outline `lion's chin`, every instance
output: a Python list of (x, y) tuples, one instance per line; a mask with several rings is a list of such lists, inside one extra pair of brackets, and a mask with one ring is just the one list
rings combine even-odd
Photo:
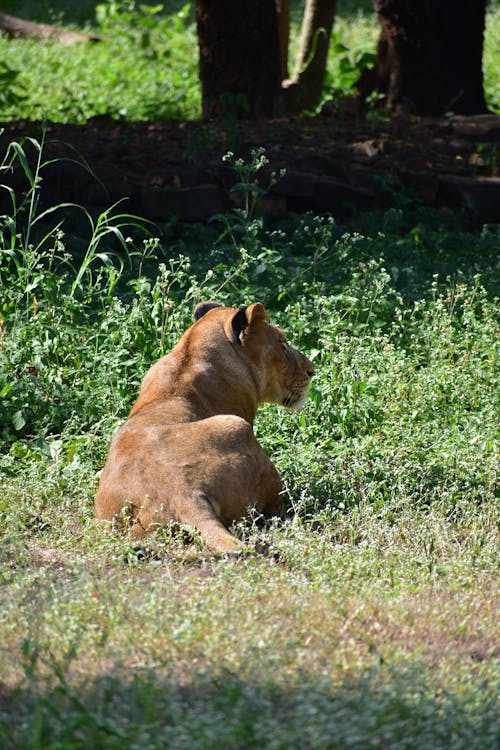
[(290, 410), (296, 411), (302, 409), (305, 404), (307, 399), (307, 388), (303, 393), (299, 394), (290, 394), (285, 397), (282, 402), (283, 406)]

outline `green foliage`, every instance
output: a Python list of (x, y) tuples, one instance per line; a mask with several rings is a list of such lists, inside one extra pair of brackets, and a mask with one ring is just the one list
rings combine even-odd
[(27, 39), (0, 39), (0, 55), (9, 59), (19, 72), (15, 82), (17, 92), (23, 92), (23, 100), (0, 102), (0, 119), (14, 119), (20, 117), (58, 121), (84, 122), (93, 115), (106, 114), (117, 119), (167, 119), (192, 118), (199, 115), (200, 105), (194, 20), (188, 4), (180, 7), (177, 2), (158, 5), (135, 4), (134, 0), (119, 2), (113, 1), (97, 5), (95, 30), (101, 38), (101, 42), (63, 47), (54, 41), (43, 42)]
[(332, 33), (331, 47), (332, 67), (330, 68), (326, 77), (325, 85), (330, 91), (330, 96), (332, 91), (342, 94), (347, 94), (354, 93), (355, 89), (363, 70), (374, 65), (375, 61), (375, 52), (372, 50), (360, 50), (354, 51), (350, 50), (342, 40), (340, 31)]
[[(328, 216), (293, 217), (270, 227), (258, 216), (264, 151), (234, 164), (242, 207), (204, 227), (175, 225), (163, 241), (141, 234), (139, 220), (114, 208), (95, 218), (82, 207), (55, 206), (42, 209), (43, 140), (12, 144), (2, 163), (3, 171), (19, 164), (29, 184), (24, 197), (3, 188), (9, 209), (0, 219), (0, 658), (2, 666), (0, 745), (7, 748), (162, 747), (300, 747), (491, 748), (499, 744), (495, 712), (499, 674), (495, 661), (497, 522), (498, 339), (495, 288), (498, 234), (492, 226), (471, 234), (448, 227), (440, 214), (406, 203), (381, 215), (366, 215), (347, 230)], [(193, 305), (207, 297), (236, 305), (261, 299), (295, 345), (307, 351), (317, 366), (307, 406), (296, 414), (272, 405), (263, 406), (255, 430), (282, 474), (288, 518), (261, 531), (252, 523), (241, 523), (236, 531), (248, 542), (248, 553), (235, 560), (215, 560), (166, 530), (138, 547), (118, 532), (108, 533), (93, 524), (94, 473), (102, 467), (112, 434), (129, 410), (147, 367), (174, 344), (190, 322)], [(73, 254), (65, 232), (69, 211), (79, 210), (89, 220), (87, 251)], [(272, 554), (258, 557), (251, 549), (268, 545)]]
[[(84, 207), (70, 206), (83, 212), (89, 223), (89, 245), (78, 265), (65, 249), (62, 222), (56, 222), (51, 229), (37, 232), (40, 223), (71, 205), (65, 204), (38, 211), (42, 173), (46, 164), (43, 160), (43, 143), (30, 138), (27, 143), (36, 151), (35, 169), (31, 168), (24, 144), (12, 142), (0, 167), (0, 172), (10, 169), (15, 160), (21, 165), (30, 187), (19, 202), (11, 187), (0, 185), (9, 197), (12, 209), (9, 215), (0, 216), (0, 287), (3, 291), (0, 309), (2, 326), (13, 332), (3, 343), (2, 356), (6, 365), (0, 376), (0, 421), (2, 437), (21, 436), (31, 429), (40, 429), (42, 425), (50, 432), (61, 430), (67, 419), (68, 399), (83, 397), (86, 404), (90, 394), (79, 394), (64, 387), (69, 373), (76, 374), (94, 354), (99, 356), (98, 337), (93, 336), (79, 347), (79, 329), (86, 324), (91, 327), (95, 307), (104, 308), (108, 314), (119, 315), (120, 303), (111, 294), (124, 269), (123, 253), (130, 261), (132, 254), (128, 248), (128, 240), (121, 231), (126, 227), (129, 231), (139, 223), (133, 215), (117, 213), (115, 205), (94, 219)], [(121, 246), (122, 255), (116, 252), (116, 246)], [(89, 414), (94, 409), (89, 401)]]
[(19, 71), (12, 68), (3, 60), (0, 63), (0, 106), (12, 107), (20, 104), (25, 97), (17, 90), (18, 84)]
[(498, 75), (498, 40), (500, 37), (500, 3), (496, 0), (492, 0), (487, 4), (486, 15), (486, 24), (484, 40), (483, 66), (484, 84), (485, 94), (489, 109), (498, 113), (500, 112), (500, 78)]
[[(236, 223), (244, 232), (248, 232), (250, 222), (254, 216), (256, 207), (260, 198), (262, 198), (279, 179), (284, 176), (284, 169), (278, 174), (272, 172), (266, 186), (260, 185), (258, 173), (270, 162), (265, 154), (265, 148), (251, 149), (249, 162), (241, 158), (235, 158), (233, 152), (228, 152), (222, 157), (223, 161), (231, 164), (239, 180), (232, 186), (231, 191), (241, 196), (242, 207), (234, 210), (236, 217)], [(227, 216), (217, 217), (226, 222)]]

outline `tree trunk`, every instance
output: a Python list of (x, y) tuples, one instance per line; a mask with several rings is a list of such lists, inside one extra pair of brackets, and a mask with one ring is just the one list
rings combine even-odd
[(200, 58), (200, 79), (202, 91), (202, 110), (204, 118), (212, 118), (227, 114), (236, 117), (272, 117), (282, 113), (281, 74), (281, 59), (276, 0), (195, 0)]
[(278, 17), (278, 27), (280, 42), (281, 64), (281, 77), (283, 81), (288, 78), (288, 61), (289, 45), (290, 23), (290, 13), (289, 0), (276, 0), (277, 13)]
[(326, 67), (329, 44), (335, 16), (336, 4), (335, 0), (306, 0), (301, 35), (300, 49), (293, 78), (284, 82), (286, 108), (290, 112), (299, 112), (305, 110), (314, 110), (320, 103)]
[(408, 104), (418, 114), (438, 115), (450, 111), (462, 114), (473, 114), (487, 111), (482, 84), (482, 55), (486, 0), (439, 0), (371, 0), (383, 27), (378, 44), (376, 65), (368, 85), (361, 86), (362, 93), (366, 95), (370, 90), (385, 94), (387, 107), (393, 108)]

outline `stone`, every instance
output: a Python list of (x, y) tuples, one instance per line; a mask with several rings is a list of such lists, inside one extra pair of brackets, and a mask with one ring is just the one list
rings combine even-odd
[(500, 139), (500, 115), (490, 114), (484, 114), (473, 116), (455, 116), (450, 118), (446, 123), (446, 127), (451, 129), (456, 133), (463, 136), (489, 140), (496, 139)]
[(226, 207), (222, 191), (214, 185), (201, 185), (196, 187), (183, 188), (167, 187), (159, 188), (149, 187), (143, 188), (131, 196), (130, 204), (134, 211), (147, 219), (165, 221), (173, 217), (177, 217), (184, 220), (207, 220), (216, 214), (224, 212)]
[(474, 217), (482, 221), (495, 223), (500, 222), (500, 177), (479, 177), (473, 178), (450, 175), (444, 175), (439, 180), (438, 200), (446, 205), (452, 205), (457, 208), (464, 208)]
[(291, 210), (308, 210), (331, 211), (335, 213), (342, 211), (350, 204), (360, 208), (368, 208), (374, 204), (374, 195), (370, 190), (354, 187), (340, 181), (308, 173), (288, 171), (272, 188), (271, 193), (285, 197)]

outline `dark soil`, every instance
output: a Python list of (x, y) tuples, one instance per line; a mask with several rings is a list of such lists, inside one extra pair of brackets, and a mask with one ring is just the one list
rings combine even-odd
[[(86, 205), (105, 206), (125, 196), (131, 200), (126, 208), (161, 222), (175, 215), (184, 219), (204, 219), (233, 205), (234, 197), (228, 190), (235, 183), (235, 174), (220, 158), (229, 150), (246, 157), (251, 148), (265, 147), (270, 171), (286, 170), (286, 176), (275, 185), (263, 208), (271, 214), (303, 210), (328, 211), (340, 216), (358, 211), (410, 205), (415, 201), (427, 205), (447, 207), (466, 214), (475, 221), (500, 222), (500, 115), (437, 119), (398, 115), (388, 119), (345, 114), (325, 107), (322, 115), (312, 118), (294, 118), (253, 123), (149, 122), (119, 122), (102, 115), (90, 119), (84, 126), (48, 123), (44, 159), (84, 160), (95, 175), (66, 160), (49, 165), (44, 173), (44, 187), (53, 201), (70, 200)], [(0, 147), (2, 155), (11, 141), (30, 136), (41, 141), (42, 123), (20, 121), (1, 124)], [(0, 180), (20, 190), (26, 185), (21, 168), (15, 174), (3, 173)], [(263, 173), (263, 184), (269, 177)]]

